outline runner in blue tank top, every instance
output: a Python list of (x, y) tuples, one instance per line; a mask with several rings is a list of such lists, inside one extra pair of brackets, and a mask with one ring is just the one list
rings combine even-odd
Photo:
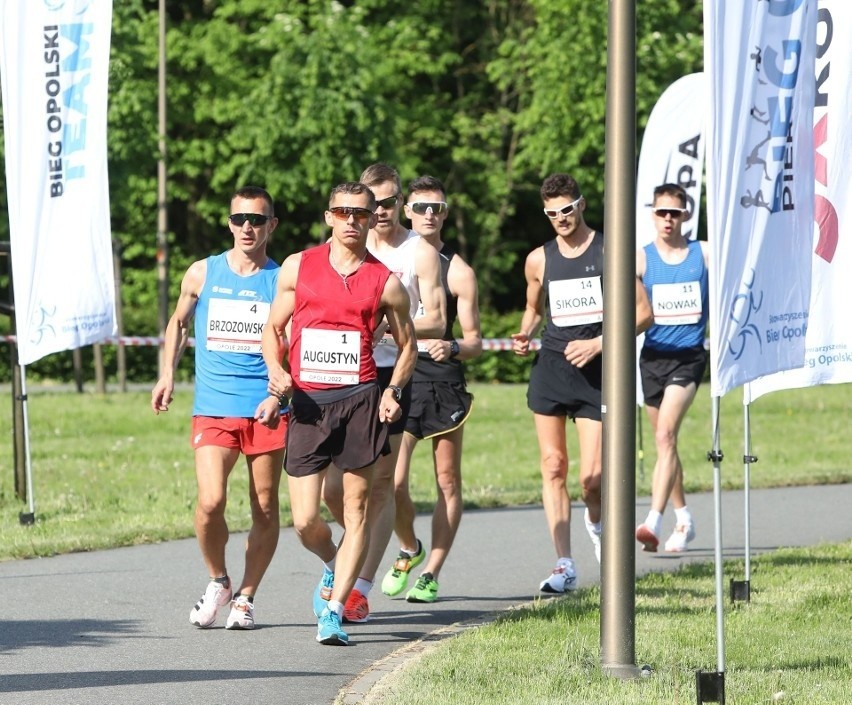
[(637, 276), (641, 278), (653, 306), (654, 324), (646, 333), (640, 360), (640, 370), (646, 409), (655, 433), (657, 456), (652, 482), (651, 508), (645, 521), (636, 528), (636, 537), (646, 551), (657, 551), (660, 539), (663, 512), (670, 497), (676, 515), (674, 531), (664, 545), (667, 552), (684, 552), (695, 535), (695, 526), (683, 491), (683, 470), (677, 447), (677, 437), (681, 423), (694, 398), (703, 376), (707, 360), (704, 343), (708, 312), (708, 251), (704, 242), (689, 241), (682, 235), (682, 225), (688, 216), (686, 192), (676, 184), (664, 184), (655, 188), (652, 215), (657, 234), (655, 240), (637, 252)]
[[(585, 224), (583, 215), (586, 205), (576, 181), (566, 174), (554, 174), (545, 179), (541, 188), (544, 210), (556, 234), (555, 239), (529, 253), (525, 263), (526, 303), (519, 332), (512, 335), (514, 352), (522, 357), (529, 353), (530, 343), (541, 323), (545, 321), (540, 350), (535, 357), (529, 379), (528, 406), (533, 412), (540, 450), (540, 470), (542, 477), (542, 501), (557, 556), (556, 566), (539, 587), (542, 592), (561, 593), (577, 589), (577, 574), (571, 551), (570, 532), (571, 503), (566, 484), (568, 457), (565, 429), (566, 418), (572, 418), (577, 429), (580, 451), (580, 484), (585, 505), (584, 522), (599, 561), (601, 534), (601, 461), (602, 439), (601, 406), (601, 362), (603, 307), (603, 235)], [(651, 313), (645, 290), (636, 279), (637, 331), (646, 329), (651, 321)]]
[[(279, 398), (267, 394), (268, 374), (261, 353), (261, 336), (275, 292), (279, 268), (267, 255), (268, 240), (277, 225), (272, 198), (260, 187), (244, 187), (236, 192), (230, 202), (229, 226), (235, 246), (221, 254), (194, 262), (184, 275), (176, 308), (166, 328), (163, 352), (163, 375), (153, 389), (151, 404), (155, 414), (168, 410), (174, 391), (174, 375), (188, 339), (190, 322), (195, 318), (195, 391), (191, 442), (195, 452), (197, 495), (195, 529), (202, 555), (211, 579), (204, 594), (191, 611), (190, 622), (200, 628), (214, 627), (219, 609), (231, 603), (226, 629), (252, 629), (254, 625), (253, 598), (275, 551), (279, 535), (279, 506), (278, 495), (288, 419), (279, 408)], [(225, 521), (228, 478), (242, 452), (246, 457), (250, 479), (251, 527), (246, 544), (244, 578), (234, 594), (224, 559), (229, 530)]]

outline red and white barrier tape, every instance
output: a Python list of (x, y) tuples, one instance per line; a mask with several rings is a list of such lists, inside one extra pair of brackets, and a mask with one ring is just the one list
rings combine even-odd
[[(103, 339), (100, 344), (121, 345), (129, 347), (156, 347), (163, 343), (163, 339), (158, 337), (120, 336), (114, 336)], [(485, 339), (482, 341), (483, 347), (483, 351), (512, 351), (512, 340), (509, 338), (499, 338), (497, 339)], [(0, 337), (0, 342), (14, 343), (16, 339), (15, 336), (6, 335)], [(540, 346), (540, 341), (536, 339), (530, 342), (530, 350), (538, 350)], [(193, 347), (195, 343), (194, 338), (189, 338), (188, 342), (188, 346)]]

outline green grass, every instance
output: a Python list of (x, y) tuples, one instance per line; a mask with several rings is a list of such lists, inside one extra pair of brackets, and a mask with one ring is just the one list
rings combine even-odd
[[(543, 703), (629, 705), (696, 703), (695, 671), (716, 671), (716, 641), (714, 565), (694, 563), (675, 573), (651, 574), (637, 581), (635, 646), (638, 664), (649, 663), (655, 672), (648, 678), (624, 681), (603, 675), (600, 662), (599, 589), (587, 589), (557, 600), (543, 600), (500, 617), (496, 622), (449, 639), (380, 682), (370, 694), (370, 705), (389, 705), (409, 701), (413, 692), (418, 702), (451, 703), (455, 705), (539, 705)], [(725, 606), (726, 702), (831, 705), (850, 702), (852, 680), (852, 540), (843, 544), (774, 552), (752, 560), (752, 602)], [(742, 561), (725, 563), (727, 574), (742, 574)]]
[[(0, 428), (9, 430), (0, 437), (0, 559), (28, 557), (193, 536), (192, 520), (195, 497), (194, 463), (189, 441), (190, 390), (177, 393), (171, 412), (156, 417), (150, 412), (148, 392), (101, 395), (30, 390), (28, 406), (36, 520), (34, 527), (20, 527), (17, 515), (28, 508), (15, 496), (10, 403), (0, 405)], [(852, 480), (846, 436), (852, 397), (852, 385), (836, 385), (775, 393), (757, 401), (751, 412), (753, 451), (761, 459), (752, 467), (752, 487), (848, 482)], [(474, 412), (466, 428), (463, 473), (467, 506), (490, 507), (540, 502), (538, 452), (531, 414), (525, 404), (525, 385), (473, 385)], [(705, 385), (684, 422), (681, 434), (681, 453), (686, 472), (687, 492), (712, 488), (712, 466), (704, 459), (711, 445), (710, 402)], [(742, 487), (742, 404), (737, 391), (722, 402), (723, 485), (727, 488)], [(429, 510), (435, 495), (428, 442), (422, 442), (415, 453), (412, 475), (412, 493), (419, 510)], [(245, 465), (239, 464), (231, 480), (227, 517), (232, 530), (246, 530), (250, 522)], [(649, 494), (655, 452), (648, 421), (643, 422), (645, 451), (644, 480), (636, 482), (638, 494)], [(282, 489), (282, 520), (289, 524), (289, 505), (285, 485)], [(576, 461), (576, 436), (569, 428), (569, 454)], [(572, 496), (577, 496), (576, 467), (569, 473)]]

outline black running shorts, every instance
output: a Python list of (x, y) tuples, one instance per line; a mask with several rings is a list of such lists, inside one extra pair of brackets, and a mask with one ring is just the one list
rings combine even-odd
[(702, 381), (707, 362), (707, 352), (702, 346), (678, 351), (656, 351), (645, 347), (641, 352), (639, 364), (645, 405), (659, 409), (666, 387), (672, 385), (685, 387), (693, 383), (698, 387)]
[(411, 407), (405, 427), (405, 431), (419, 440), (426, 439), (448, 433), (463, 425), (471, 411), (473, 396), (467, 391), (464, 383), (439, 381), (437, 382), (416, 382), (412, 384), (412, 392)]
[(527, 395), (528, 407), (535, 413), (548, 416), (563, 416), (571, 418), (587, 418), (601, 422), (602, 386), (602, 369), (600, 354), (584, 367), (578, 368), (567, 361), (562, 353), (542, 348), (537, 354), (532, 366)]

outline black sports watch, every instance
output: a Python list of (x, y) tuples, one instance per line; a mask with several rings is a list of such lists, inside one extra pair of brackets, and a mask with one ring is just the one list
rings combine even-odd
[(458, 341), (454, 338), (450, 343), (450, 352), (449, 357), (454, 358), (458, 355), (460, 351), (460, 347)]
[(399, 386), (395, 385), (388, 385), (387, 390), (391, 391), (394, 398), (397, 403), (401, 402), (402, 398), (402, 390)]

